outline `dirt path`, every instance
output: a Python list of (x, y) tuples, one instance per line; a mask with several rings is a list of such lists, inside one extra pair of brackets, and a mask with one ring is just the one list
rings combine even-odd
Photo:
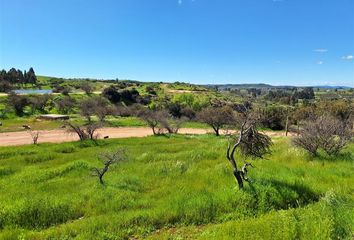
[[(147, 136), (152, 135), (152, 131), (150, 128), (138, 127), (124, 127), (120, 128), (103, 128), (98, 131), (99, 138), (103, 138), (105, 136), (109, 136), (109, 138), (120, 138), (139, 137), (143, 137)], [(51, 143), (66, 142), (75, 141), (79, 139), (76, 135), (69, 133), (65, 130), (41, 130), (39, 136), (38, 143), (42, 143), (47, 142)], [(0, 146), (7, 146), (22, 145), (31, 144), (32, 140), (28, 132), (23, 131), (21, 132), (14, 132), (0, 133)], [(186, 134), (204, 134), (208, 131), (204, 129), (194, 129), (184, 128), (180, 129), (179, 133)]]
[[(103, 128), (98, 131), (99, 138), (103, 138), (105, 136), (109, 136), (109, 138), (120, 138), (139, 137), (143, 137), (147, 136), (152, 135), (152, 131), (150, 128), (140, 127), (123, 127), (119, 128)], [(38, 143), (54, 143), (75, 141), (79, 139), (76, 135), (68, 133), (66, 130), (41, 130), (39, 136)], [(10, 146), (32, 144), (32, 140), (29, 133), (24, 131), (20, 132), (14, 132), (0, 133), (0, 146)], [(199, 129), (183, 128), (179, 130), (179, 133), (184, 134), (205, 134), (212, 131), (205, 129)], [(270, 136), (284, 136), (284, 132), (264, 132)]]

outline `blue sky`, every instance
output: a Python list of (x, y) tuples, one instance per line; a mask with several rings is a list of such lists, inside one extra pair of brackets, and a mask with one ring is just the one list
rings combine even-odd
[(32, 66), (38, 74), (63, 77), (78, 77), (135, 79), (145, 81), (180, 81), (196, 83), (267, 83), (279, 85), (312, 85), (325, 84), (354, 86), (354, 0), (348, 0), (0, 0), (0, 68), (8, 69), (12, 67), (27, 69)]

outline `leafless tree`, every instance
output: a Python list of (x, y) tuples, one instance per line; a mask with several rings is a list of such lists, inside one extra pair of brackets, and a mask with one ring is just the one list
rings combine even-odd
[(160, 111), (155, 111), (148, 109), (144, 110), (143, 110), (138, 113), (138, 116), (143, 119), (152, 130), (154, 135), (158, 135), (163, 133), (163, 128), (160, 123), (161, 123), (161, 119), (165, 118), (164, 117), (164, 113)]
[(68, 130), (69, 132), (77, 134), (81, 142), (82, 141), (89, 139), (91, 140), (95, 140), (98, 138), (98, 134), (96, 133), (99, 128), (101, 128), (101, 125), (97, 123), (90, 123), (84, 126), (80, 126), (69, 122), (67, 124), (68, 128), (69, 126)]
[(126, 152), (124, 148), (120, 148), (113, 152), (109, 152), (103, 153), (99, 155), (99, 159), (103, 162), (104, 166), (104, 167), (100, 169), (98, 168), (94, 168), (93, 170), (93, 174), (99, 178), (99, 182), (102, 184), (104, 183), (103, 180), (103, 178), (105, 174), (109, 169), (111, 165), (117, 164), (125, 160), (126, 158)]
[(29, 130), (28, 132), (30, 135), (32, 139), (33, 144), (35, 144), (35, 146), (38, 142), (39, 137), (40, 133), (39, 131), (35, 131)]
[(183, 117), (179, 118), (169, 118), (165, 115), (167, 114), (163, 114), (164, 117), (160, 117), (159, 120), (159, 122), (163, 128), (167, 130), (168, 133), (173, 134), (177, 134), (182, 125), (186, 120), (187, 119)]
[(102, 125), (98, 123), (91, 123), (93, 124), (89, 124), (85, 126), (86, 128), (86, 132), (90, 140), (96, 140), (98, 137), (97, 130), (102, 127)]
[(106, 99), (102, 97), (97, 97), (95, 98), (96, 104), (96, 106), (94, 110), (94, 113), (98, 118), (100, 122), (104, 122), (104, 121), (106, 117), (114, 112), (113, 108), (109, 105), (109, 101)]
[(169, 115), (167, 111), (161, 111), (163, 110), (155, 111), (148, 109), (144, 109), (146, 110), (141, 110), (138, 114), (139, 117), (143, 119), (152, 130), (154, 135), (158, 135), (166, 133), (173, 134), (179, 133), (178, 132), (182, 125), (186, 120), (187, 119), (183, 117), (181, 118), (173, 118)]
[(144, 112), (145, 110), (143, 106), (139, 104), (134, 104), (130, 106), (117, 105), (115, 108), (114, 114), (118, 116), (125, 117), (135, 116), (140, 117), (140, 114)]
[(309, 121), (305, 123), (300, 135), (300, 136), (293, 139), (293, 144), (296, 146), (304, 149), (314, 156), (318, 155), (318, 150), (322, 149), (329, 155), (335, 155), (339, 153), (351, 139), (353, 136), (352, 127), (350, 122), (346, 122), (330, 116), (325, 116), (319, 117), (313, 121)]
[(92, 118), (91, 120), (92, 115), (94, 115), (96, 106), (96, 103), (93, 98), (89, 98), (84, 100), (80, 103), (79, 109), (80, 107), (80, 112), (81, 116), (85, 117), (88, 122), (91, 122)]
[(197, 114), (197, 119), (211, 126), (215, 132), (216, 136), (220, 136), (220, 129), (224, 127), (225, 125), (232, 124), (234, 121), (234, 115), (233, 111), (230, 107), (226, 106), (222, 107), (217, 107), (211, 108), (213, 107), (206, 108), (201, 111)]
[(80, 114), (87, 119), (88, 123), (92, 121), (91, 116), (95, 115), (98, 117), (101, 122), (103, 122), (107, 115), (111, 113), (108, 100), (107, 100), (102, 97), (91, 97), (82, 101), (80, 105)]
[(245, 157), (258, 158), (263, 158), (264, 155), (270, 153), (270, 147), (272, 144), (270, 137), (258, 132), (256, 128), (259, 120), (248, 111), (242, 111), (239, 115), (239, 121), (240, 129), (238, 134), (230, 134), (229, 143), (227, 148), (227, 152), (226, 156), (230, 163), (233, 169), (233, 174), (237, 181), (239, 188), (242, 189), (244, 181), (248, 181), (247, 174), (247, 168), (253, 165), (247, 162), (240, 168), (239, 168), (235, 159), (235, 154), (237, 149), (239, 149), (240, 154)]

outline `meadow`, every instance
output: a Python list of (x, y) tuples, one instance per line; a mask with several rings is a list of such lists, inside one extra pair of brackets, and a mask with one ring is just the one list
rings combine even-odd
[[(339, 156), (333, 157), (320, 156), (313, 159), (302, 150), (292, 147), (288, 138), (282, 137), (274, 137), (273, 154), (266, 159), (254, 161), (255, 168), (250, 169), (249, 176), (253, 181), (242, 190), (237, 188), (230, 166), (225, 157), (227, 138), (209, 135), (172, 135), (141, 138), (117, 139), (56, 144), (45, 144), (0, 148), (0, 239), (317, 239), (352, 239), (354, 227), (354, 178), (354, 144), (350, 144)], [(98, 158), (98, 152), (112, 151), (121, 147), (127, 148), (127, 159), (109, 170), (104, 179), (104, 185), (99, 184), (98, 178), (92, 175), (92, 167), (103, 167)]]

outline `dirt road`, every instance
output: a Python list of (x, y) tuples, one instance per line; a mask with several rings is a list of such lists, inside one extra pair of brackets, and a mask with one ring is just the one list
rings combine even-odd
[[(150, 128), (140, 127), (123, 127), (119, 128), (103, 128), (98, 130), (99, 138), (103, 138), (105, 136), (109, 136), (109, 138), (120, 138), (139, 137), (143, 137), (147, 136), (152, 135), (152, 131)], [(39, 131), (38, 143), (54, 143), (75, 141), (78, 140), (77, 135), (69, 133), (66, 130), (63, 129), (59, 130), (45, 130)], [(23, 131), (21, 132), (12, 132), (0, 133), (0, 146), (10, 146), (32, 144), (32, 138), (28, 132)], [(184, 134), (205, 134), (212, 131), (207, 129), (199, 129), (183, 128), (179, 130), (179, 133)], [(285, 136), (284, 132), (263, 132), (270, 136)]]
[[(120, 128), (103, 128), (98, 130), (99, 138), (103, 138), (105, 136), (109, 136), (109, 138), (120, 138), (139, 137), (143, 137), (147, 136), (152, 135), (152, 131), (150, 128), (138, 127), (124, 127)], [(47, 142), (51, 143), (75, 141), (79, 139), (76, 135), (69, 133), (65, 130), (43, 130), (39, 132), (38, 143), (42, 143)], [(31, 135), (27, 132), (24, 131), (20, 132), (14, 132), (0, 133), (0, 146), (7, 146), (22, 145), (31, 144), (32, 142)], [(208, 131), (204, 129), (194, 129), (184, 128), (180, 129), (179, 133), (186, 134), (204, 134)]]

